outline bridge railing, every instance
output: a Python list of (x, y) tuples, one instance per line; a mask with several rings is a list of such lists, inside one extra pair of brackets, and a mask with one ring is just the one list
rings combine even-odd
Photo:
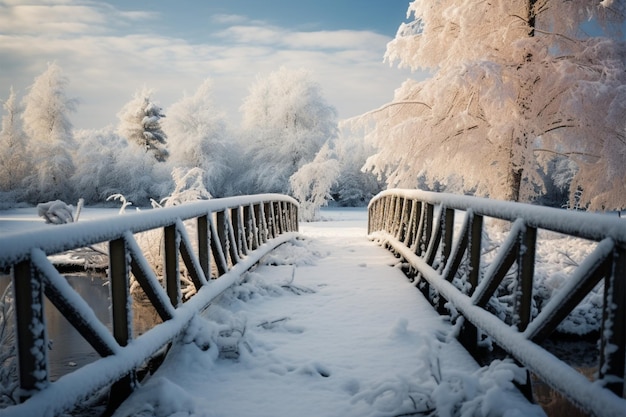
[[(625, 391), (626, 323), (626, 221), (604, 215), (570, 211), (472, 197), (412, 190), (388, 190), (377, 195), (369, 204), (368, 230), (369, 236), (394, 252), (409, 265), (407, 273), (430, 301), (442, 314), (458, 313), (464, 318), (458, 337), (470, 351), (478, 349), (479, 333), (486, 335), (534, 374), (579, 406), (597, 416), (624, 416), (626, 408)], [(539, 346), (599, 282), (604, 282), (602, 322), (599, 338), (598, 379), (594, 383)], [(579, 264), (557, 296), (553, 298), (533, 318), (532, 307), (537, 237), (541, 229), (597, 242), (594, 251)], [(513, 312), (505, 322), (487, 310), (487, 305), (495, 292), (504, 290), (501, 285), (506, 275), (515, 277), (510, 296)], [(486, 267), (486, 251), (481, 250), (486, 218), (496, 219), (500, 228), (508, 233), (490, 264)], [(455, 285), (452, 280), (459, 275), (463, 275), (464, 285)], [(464, 218), (459, 226), (454, 219), (461, 214)]]
[[(290, 197), (274, 194), (218, 199), (121, 215), (105, 219), (55, 226), (33, 232), (10, 234), (0, 237), (0, 270), (11, 269), (15, 310), (20, 404), (0, 410), (0, 416), (49, 416), (61, 414), (110, 386), (109, 409), (113, 409), (126, 398), (137, 384), (137, 370), (180, 334), (195, 314), (207, 308), (210, 303), (267, 253), (279, 245), (295, 237), (298, 229), (298, 203)], [(100, 243), (108, 243), (112, 330), (105, 326), (87, 303), (68, 283), (51, 262), (48, 256)], [(52, 382), (49, 378), (44, 298), (48, 298), (52, 303), (102, 358)], [(138, 337), (133, 338), (132, 319), (133, 315), (130, 288), (131, 272), (163, 322)], [(162, 231), (162, 276), (162, 284), (135, 236), (140, 233), (153, 230)], [(195, 288), (195, 294), (184, 302), (181, 293), (181, 265)], [(196, 235), (193, 243), (189, 235)]]

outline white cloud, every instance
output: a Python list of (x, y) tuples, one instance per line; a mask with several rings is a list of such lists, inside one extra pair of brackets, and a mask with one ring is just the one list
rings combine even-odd
[(250, 21), (246, 16), (233, 14), (217, 14), (212, 16), (211, 17), (211, 22), (219, 24), (231, 25), (242, 24)]
[[(116, 114), (136, 89), (146, 86), (155, 90), (155, 97), (165, 108), (182, 96), (184, 91), (193, 92), (204, 79), (213, 78), (215, 99), (234, 120), (238, 119), (238, 109), (250, 86), (258, 74), (266, 75), (282, 66), (308, 69), (323, 88), (329, 102), (337, 107), (341, 117), (349, 117), (376, 107), (391, 99), (394, 90), (408, 76), (408, 72), (389, 68), (382, 60), (388, 38), (372, 32), (362, 31), (294, 31), (253, 21), (238, 15), (217, 15), (212, 18), (224, 26), (204, 43), (192, 43), (186, 40), (134, 29), (136, 24), (158, 18), (151, 12), (123, 12), (105, 4), (88, 1), (50, 1), (38, 4), (39, 8), (0, 0), (0, 60), (4, 68), (0, 75), (0, 99), (6, 96), (11, 85), (22, 91), (32, 83), (33, 78), (45, 70), (47, 62), (55, 61), (62, 67), (70, 82), (68, 94), (80, 98), (78, 113), (73, 118), (76, 127), (99, 127), (116, 122)], [(11, 24), (7, 23), (7, 9), (14, 18)]]

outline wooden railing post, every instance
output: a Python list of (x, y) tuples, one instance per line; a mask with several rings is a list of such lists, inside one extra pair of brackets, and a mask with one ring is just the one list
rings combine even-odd
[(216, 214), (216, 225), (218, 238), (218, 242), (221, 247), (224, 257), (228, 264), (228, 262), (230, 249), (229, 245), (227, 220), (226, 216), (225, 211), (217, 211)]
[(419, 221), (417, 213), (421, 211), (421, 203), (417, 201), (413, 200), (408, 200), (408, 203), (410, 211), (406, 227), (406, 231), (404, 236), (403, 243), (408, 247), (412, 248), (414, 243)]
[(417, 246), (415, 252), (418, 256), (422, 256), (422, 252), (425, 252), (429, 246), (432, 235), (433, 228), (434, 210), (434, 205), (429, 203), (425, 203), (422, 208), (422, 217), (420, 221), (420, 226), (418, 231), (417, 242)]
[(513, 310), (517, 316), (517, 320), (516, 324), (519, 331), (524, 331), (528, 325), (531, 319), (532, 297), (533, 281), (535, 261), (536, 241), (537, 232), (536, 228), (527, 225), (519, 236), (518, 259), (518, 272), (517, 293), (515, 297), (515, 305)]
[(239, 206), (231, 209), (231, 220), (233, 227), (233, 232), (235, 237), (239, 259), (240, 258), (247, 255), (248, 253), (247, 229), (244, 218), (244, 208)]
[(265, 218), (267, 229), (267, 235), (268, 239), (274, 238), (276, 236), (275, 229), (276, 228), (275, 221), (273, 206), (271, 203), (267, 202), (264, 205), (264, 210)]
[(43, 283), (30, 261), (26, 260), (16, 264), (13, 268), (13, 285), (16, 325), (16, 338), (18, 357), (18, 370), (20, 391), (19, 400), (23, 402), (29, 398), (36, 392), (45, 388), (49, 383), (49, 378), (47, 366), (47, 341), (45, 329), (44, 300), (44, 290)]
[[(130, 269), (127, 256), (128, 251), (127, 244), (124, 238), (120, 238), (109, 242), (109, 281), (111, 301), (112, 325), (113, 335), (115, 339), (120, 346), (126, 346), (132, 340), (133, 336), (132, 317), (132, 304), (130, 301), (130, 284), (129, 279)], [(136, 386), (137, 382), (136, 376), (136, 372), (132, 371), (113, 384), (110, 390), (108, 410), (113, 411), (127, 398)]]
[(439, 267), (440, 271), (444, 269), (449, 260), (452, 249), (453, 234), (454, 228), (454, 210), (449, 208), (444, 208), (442, 215), (443, 218), (440, 220), (442, 227), (442, 234), (441, 263)]
[(255, 216), (257, 216), (257, 225), (259, 229), (259, 236), (260, 244), (266, 243), (268, 239), (269, 235), (269, 227), (267, 223), (267, 217), (265, 211), (265, 203), (259, 203), (255, 208)]
[(604, 279), (604, 302), (600, 346), (600, 356), (598, 372), (598, 378), (605, 381), (605, 386), (619, 396), (626, 398), (626, 385), (624, 380), (626, 376), (626, 246), (621, 245), (614, 247), (610, 275)]
[(399, 241), (404, 242), (408, 233), (408, 227), (410, 219), (411, 212), (412, 200), (408, 199), (402, 198), (400, 219), (399, 226), (396, 237)]
[(197, 222), (198, 255), (200, 264), (207, 280), (211, 279), (210, 238), (208, 215), (198, 217)]
[(250, 238), (249, 247), (253, 250), (258, 248), (260, 244), (259, 225), (259, 204), (254, 204), (256, 205), (252, 205), (248, 208), (249, 212), (249, 240)]
[(171, 303), (176, 308), (182, 300), (179, 276), (180, 275), (179, 266), (179, 246), (177, 233), (175, 225), (171, 225), (164, 228), (164, 248), (165, 274), (166, 290)]

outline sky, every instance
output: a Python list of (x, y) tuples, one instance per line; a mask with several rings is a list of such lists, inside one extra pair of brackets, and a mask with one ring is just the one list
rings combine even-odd
[(117, 123), (117, 113), (136, 91), (146, 87), (154, 90), (153, 99), (167, 112), (167, 108), (186, 94), (192, 94), (206, 78), (213, 80), (214, 100), (230, 120), (238, 120), (240, 107), (254, 81), (282, 67), (310, 70), (312, 79), (320, 84), (326, 100), (337, 109), (340, 119), (348, 118), (376, 108), (390, 101), (394, 91), (406, 78), (422, 76), (383, 62), (386, 44), (393, 39), (400, 24), (405, 21), (409, 0), (375, 0), (371, 1), (337, 0), (298, 1), (278, 0), (179, 0), (175, 1), (121, 0), (96, 1), (88, 0), (0, 0), (0, 100), (6, 100), (12, 86), (20, 97), (26, 93), (34, 78), (45, 71), (49, 62), (56, 62), (62, 69), (69, 82), (66, 91), (68, 97), (78, 99), (79, 104), (71, 119), (75, 128), (100, 128)]

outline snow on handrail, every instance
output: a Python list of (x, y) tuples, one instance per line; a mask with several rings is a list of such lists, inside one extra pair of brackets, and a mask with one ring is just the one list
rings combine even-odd
[(460, 210), (472, 209), (475, 214), (512, 221), (522, 217), (528, 225), (542, 229), (597, 241), (610, 237), (619, 242), (626, 243), (626, 221), (622, 221), (615, 217), (602, 214), (560, 209), (470, 196), (441, 193), (409, 189), (389, 189), (380, 193), (370, 201), (369, 208), (380, 199), (390, 196), (394, 196), (436, 205), (443, 205), (449, 208)]
[(131, 212), (120, 215), (116, 215), (97, 221), (88, 221), (73, 223), (32, 231), (7, 233), (0, 236), (0, 269), (8, 268), (22, 260), (28, 258), (32, 242), (37, 242), (37, 246), (49, 255), (112, 240), (126, 231), (137, 233), (175, 223), (177, 219), (185, 220), (235, 207), (242, 207), (260, 203), (281, 201), (298, 206), (297, 201), (289, 196), (278, 194), (258, 194), (217, 199), (194, 202), (172, 207)]
[[(238, 281), (241, 275), (277, 246), (297, 237), (298, 225), (297, 202), (290, 197), (276, 194), (259, 195), (218, 199), (115, 216), (110, 218), (56, 226), (34, 232), (10, 234), (0, 237), (0, 267), (11, 269), (14, 303), (20, 404), (0, 410), (0, 416), (53, 416), (62, 414), (102, 389), (110, 387), (109, 412), (122, 402), (137, 384), (137, 369), (156, 355), (183, 330), (196, 313), (205, 309), (219, 294)], [(69, 286), (47, 256), (104, 242), (109, 242), (109, 281), (111, 294), (112, 332), (99, 321), (91, 308), (77, 292)], [(83, 337), (101, 355), (100, 359), (64, 376), (51, 384), (48, 376), (46, 322), (44, 311), (44, 296), (48, 298)], [(163, 321), (137, 338), (133, 337), (130, 280), (131, 272)], [(151, 230), (162, 231), (164, 252), (162, 285), (134, 235)], [(181, 291), (181, 264), (186, 269), (196, 293), (183, 303)], [(196, 219), (196, 245), (191, 243), (184, 220)]]
[[(450, 194), (395, 189), (385, 191), (374, 197), (369, 205), (368, 230), (369, 236), (401, 257), (407, 265), (407, 275), (442, 314), (460, 314), (464, 319), (458, 337), (470, 351), (478, 352), (479, 330), (546, 383), (564, 395), (571, 401), (596, 416), (623, 416), (626, 409), (625, 391), (626, 327), (626, 222), (606, 215), (577, 212)], [(604, 284), (603, 319), (599, 339), (599, 367), (597, 380), (592, 382), (538, 345), (549, 336), (577, 305), (601, 280)], [(596, 249), (580, 262), (558, 294), (545, 305), (540, 313), (533, 317), (532, 308), (537, 232), (541, 229), (598, 242)], [(486, 260), (481, 250), (484, 230), (484, 216), (510, 222), (508, 233), (487, 269)], [(496, 291), (507, 291), (512, 302), (506, 318), (502, 320), (485, 308)], [(465, 212), (463, 226), (459, 229), (454, 227), (454, 218), (457, 211)], [(506, 287), (502, 283), (506, 275), (515, 277), (514, 285)], [(454, 278), (460, 276), (462, 283), (458, 285)]]

